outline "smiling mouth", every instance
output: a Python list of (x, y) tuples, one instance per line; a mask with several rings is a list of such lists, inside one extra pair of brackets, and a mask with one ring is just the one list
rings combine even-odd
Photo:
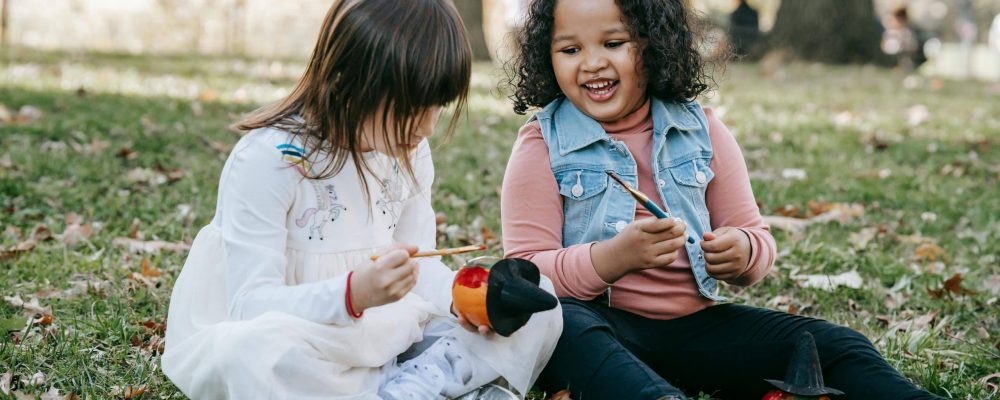
[(605, 79), (603, 80), (598, 80), (589, 82), (582, 85), (581, 86), (587, 91), (588, 97), (595, 101), (603, 101), (609, 99), (615, 91), (618, 85), (619, 81), (615, 80), (609, 80)]

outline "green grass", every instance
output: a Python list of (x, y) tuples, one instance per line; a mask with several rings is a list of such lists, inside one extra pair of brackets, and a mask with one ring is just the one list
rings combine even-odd
[[(764, 71), (756, 65), (733, 65), (719, 78), (719, 90), (705, 100), (733, 130), (745, 152), (758, 202), (766, 215), (788, 206), (807, 211), (809, 201), (862, 204), (865, 214), (842, 223), (815, 224), (798, 233), (775, 232), (781, 256), (771, 276), (753, 288), (727, 290), (739, 302), (797, 312), (851, 326), (866, 334), (891, 363), (919, 385), (946, 397), (979, 399), (996, 395), (980, 378), (1000, 371), (1000, 326), (997, 300), (1000, 281), (1000, 106), (996, 88), (973, 82), (910, 81), (893, 71), (870, 68), (792, 65), (778, 71)], [(205, 57), (158, 57), (9, 50), (0, 55), (0, 103), (13, 112), (28, 104), (42, 111), (41, 119), (0, 126), (0, 244), (6, 249), (18, 244), (39, 224), (58, 234), (65, 231), (71, 212), (95, 229), (89, 239), (70, 246), (57, 237), (16, 258), (0, 261), (0, 296), (34, 297), (55, 316), (51, 325), (37, 325), (0, 337), (0, 376), (9, 371), (20, 392), (39, 394), (53, 388), (91, 398), (124, 397), (128, 387), (144, 387), (146, 399), (183, 397), (158, 370), (157, 326), (166, 314), (171, 286), (185, 259), (182, 253), (131, 254), (111, 241), (137, 230), (148, 240), (189, 241), (213, 215), (218, 177), (226, 151), (239, 137), (227, 128), (240, 114), (287, 93), (303, 65), (298, 61), (269, 62)], [(440, 241), (453, 245), (482, 240), (484, 228), (500, 236), (498, 192), (512, 141), (526, 117), (512, 114), (507, 100), (494, 89), (499, 76), (488, 65), (477, 65), (468, 112), (451, 140), (434, 139), (437, 170), (434, 205), (448, 220), (440, 229)], [(832, 291), (802, 287), (792, 276), (803, 274), (835, 274), (855, 270), (865, 279), (862, 289), (838, 288)], [(930, 295), (956, 273), (963, 274), (962, 286), (975, 293)], [(25, 311), (0, 301), (0, 321), (24, 322)], [(164, 276), (151, 277), (149, 286), (130, 276), (141, 271), (143, 257)], [(160, 184), (128, 176), (143, 168), (174, 177)], [(937, 261), (917, 257), (917, 247), (928, 242), (944, 251)], [(850, 235), (872, 228), (878, 233), (862, 249)], [(918, 124), (907, 123), (916, 106), (926, 107), (930, 116)], [(785, 169), (803, 169), (806, 179), (783, 178)], [(23, 385), (38, 371), (46, 376), (42, 386)]]

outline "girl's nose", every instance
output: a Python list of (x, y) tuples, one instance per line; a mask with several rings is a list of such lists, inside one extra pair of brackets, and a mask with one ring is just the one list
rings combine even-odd
[(583, 70), (586, 72), (597, 72), (607, 67), (609, 63), (607, 58), (600, 54), (592, 54), (585, 58), (583, 66)]

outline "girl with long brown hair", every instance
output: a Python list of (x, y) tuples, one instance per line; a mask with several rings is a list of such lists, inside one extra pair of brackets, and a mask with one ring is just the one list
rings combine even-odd
[[(434, 174), (428, 141), (444, 108), (452, 104), (455, 117), (463, 111), (471, 76), (471, 51), (459, 14), (449, 0), (335, 0), (325, 19), (312, 57), (296, 88), (283, 100), (258, 110), (236, 126), (248, 132), (233, 149), (221, 173), (216, 216), (199, 232), (172, 294), (162, 367), (165, 374), (191, 398), (424, 398), (454, 397), (502, 376), (524, 394), (551, 353), (561, 328), (559, 309), (537, 314), (519, 331), (509, 337), (494, 336), (453, 316), (450, 294), (454, 273), (438, 259), (410, 257), (418, 250), (435, 248), (436, 222), (429, 195)], [(439, 338), (421, 352), (410, 346), (431, 336)], [(543, 279), (542, 286), (552, 291), (551, 283)], [(403, 352), (411, 360), (399, 364)], [(446, 129), (451, 134), (456, 117)]]

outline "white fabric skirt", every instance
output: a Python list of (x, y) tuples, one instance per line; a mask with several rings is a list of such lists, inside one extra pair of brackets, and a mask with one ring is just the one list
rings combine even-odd
[[(174, 286), (170, 304), (165, 350), (161, 363), (164, 373), (188, 396), (195, 399), (234, 398), (314, 399), (323, 398), (366, 399), (375, 398), (383, 370), (391, 370), (398, 355), (423, 338), (429, 320), (448, 317), (433, 314), (432, 304), (412, 293), (397, 302), (366, 310), (363, 317), (351, 326), (336, 326), (316, 323), (283, 313), (271, 312), (249, 320), (230, 320), (227, 313), (225, 253), (220, 230), (212, 224), (201, 230), (195, 240), (184, 267)], [(562, 329), (561, 308), (534, 314), (525, 326), (507, 338), (496, 335), (485, 338), (456, 326), (444, 335), (454, 337), (509, 382), (519, 393), (526, 393), (551, 355)], [(343, 274), (369, 254), (309, 254), (290, 249), (286, 253), (288, 264), (287, 283), (291, 285), (326, 279)], [(542, 287), (553, 293), (552, 283), (543, 277)]]

